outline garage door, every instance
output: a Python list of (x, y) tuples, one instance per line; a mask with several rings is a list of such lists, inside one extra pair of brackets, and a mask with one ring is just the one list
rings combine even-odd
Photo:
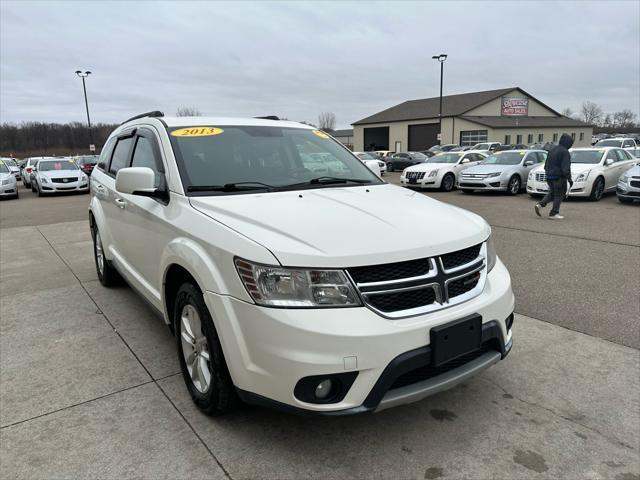
[(409, 125), (408, 130), (408, 141), (409, 151), (419, 151), (427, 149), (434, 145), (438, 144), (437, 140), (438, 124), (421, 124), (419, 125)]
[(389, 150), (389, 127), (375, 127), (373, 128), (364, 128), (364, 148), (366, 151), (379, 150)]

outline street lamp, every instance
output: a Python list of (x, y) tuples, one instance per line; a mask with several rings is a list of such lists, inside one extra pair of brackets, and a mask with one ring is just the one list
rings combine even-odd
[(92, 135), (91, 125), (89, 113), (87, 95), (85, 82), (85, 78), (89, 76), (92, 72), (88, 71), (83, 72), (79, 70), (75, 71), (76, 75), (82, 78), (83, 89), (84, 93), (85, 104), (87, 117), (89, 132), (90, 141), (90, 145), (94, 145)]
[(442, 132), (442, 105), (443, 83), (443, 64), (447, 58), (447, 54), (432, 55), (432, 59), (437, 60), (440, 64), (440, 87), (439, 110), (439, 136), (440, 134), (439, 144), (441, 144)]

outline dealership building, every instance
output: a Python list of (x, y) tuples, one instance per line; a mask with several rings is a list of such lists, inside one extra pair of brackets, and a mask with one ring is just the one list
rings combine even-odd
[[(442, 121), (441, 144), (455, 143), (465, 147), (487, 141), (509, 144), (557, 143), (563, 132), (574, 136), (574, 146), (590, 146), (593, 129), (591, 125), (564, 116), (518, 87), (504, 89), (442, 96)], [(438, 143), (439, 97), (425, 99), (409, 100), (353, 123), (353, 150), (358, 151), (370, 150), (415, 151), (425, 150)]]

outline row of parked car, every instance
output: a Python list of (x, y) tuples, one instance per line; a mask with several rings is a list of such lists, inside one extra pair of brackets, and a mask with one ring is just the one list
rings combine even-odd
[[(427, 189), (431, 188), (450, 191), (457, 187), (461, 191), (468, 194), (480, 191), (504, 191), (513, 196), (525, 191), (534, 198), (547, 194), (548, 186), (544, 169), (544, 164), (548, 152), (544, 150), (519, 149), (491, 152), (478, 150), (442, 152), (427, 158), (418, 157), (415, 152), (408, 152), (409, 157), (402, 157), (406, 163), (411, 159), (411, 164), (402, 169), (400, 181), (403, 186)], [(640, 199), (640, 167), (639, 159), (626, 150), (618, 147), (607, 146), (603, 147), (577, 148), (571, 149), (573, 185), (567, 195), (574, 197), (586, 197), (594, 201), (600, 200), (604, 193), (616, 190), (621, 203), (629, 203)]]
[(6, 197), (19, 198), (18, 182), (21, 181), (25, 187), (30, 187), (32, 191), (39, 196), (61, 192), (75, 192), (88, 193), (89, 189), (88, 177), (97, 163), (97, 156), (91, 155), (71, 157), (30, 157), (19, 161), (13, 158), (0, 158), (0, 198)]

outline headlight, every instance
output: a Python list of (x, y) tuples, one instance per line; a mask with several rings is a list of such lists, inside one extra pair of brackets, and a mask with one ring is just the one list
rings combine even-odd
[(386, 165), (382, 162), (378, 162), (378, 164), (380, 168), (384, 168), (385, 166)]
[(533, 171), (530, 171), (528, 177), (530, 179), (534, 179), (534, 177), (535, 175)]
[(493, 172), (487, 175), (489, 178), (494, 177), (500, 176), (501, 174), (501, 172)]
[(629, 175), (627, 172), (620, 177), (619, 182), (620, 182), (624, 184), (628, 183)]
[(11, 178), (7, 178), (3, 180), (2, 181), (2, 185), (10, 185), (12, 183), (12, 179)]
[(438, 173), (439, 170), (435, 170), (431, 171), (428, 175), (428, 177), (435, 177)]
[(497, 257), (493, 241), (492, 235), (486, 240), (487, 258), (487, 272), (490, 272), (496, 264)]
[(280, 307), (305, 307), (309, 308), (326, 307), (348, 307), (362, 305), (352, 284), (343, 271), (339, 270), (327, 270), (295, 269), (256, 264), (240, 259), (236, 259), (235, 263), (237, 271), (245, 287), (252, 298), (258, 305)]
[(47, 177), (43, 176), (42, 176), (38, 179), (42, 182), (40, 183), (49, 183), (49, 181)]
[(575, 181), (578, 182), (582, 182), (586, 181), (590, 172), (591, 171), (587, 171), (587, 172), (580, 173), (576, 178)]

